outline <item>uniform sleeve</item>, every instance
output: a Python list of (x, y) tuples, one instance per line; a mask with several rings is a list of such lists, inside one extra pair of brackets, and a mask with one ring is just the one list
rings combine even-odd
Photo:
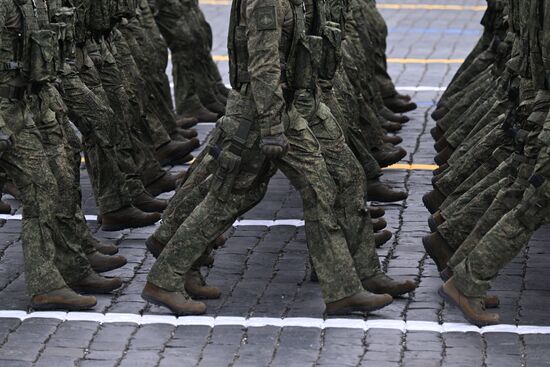
[(278, 0), (248, 0), (246, 8), (248, 50), (249, 56), (248, 69), (253, 96), (256, 106), (262, 136), (276, 135), (284, 132), (283, 117), (286, 111), (281, 84), (281, 68), (279, 54), (279, 44), (281, 36), (283, 19), (283, 12)]

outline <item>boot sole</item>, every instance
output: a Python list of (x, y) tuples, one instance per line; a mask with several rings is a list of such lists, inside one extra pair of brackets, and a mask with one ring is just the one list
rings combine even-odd
[(218, 299), (221, 297), (221, 294), (216, 297), (210, 297), (204, 296), (200, 294), (193, 292), (192, 292), (187, 289), (186, 290), (186, 291), (191, 298), (199, 300)]
[(97, 305), (97, 301), (92, 305), (81, 305), (79, 306), (71, 305), (56, 303), (49, 303), (37, 305), (31, 303), (30, 307), (35, 310), (41, 311), (54, 310), (82, 311), (90, 309), (96, 306)]
[(490, 325), (494, 325), (496, 324), (488, 323), (482, 323), (475, 320), (468, 316), (456, 302), (452, 297), (445, 292), (443, 286), (441, 286), (438, 291), (438, 294), (448, 303), (459, 309), (463, 315), (464, 318), (470, 323), (479, 327), (490, 326)]
[(143, 223), (140, 225), (133, 224), (129, 225), (115, 224), (102, 224), (101, 229), (104, 231), (111, 232), (124, 230), (126, 229), (141, 228), (153, 225), (159, 221), (157, 220), (158, 221)]
[(114, 287), (93, 288), (85, 288), (71, 287), (76, 293), (87, 294), (108, 294), (120, 288), (121, 288), (122, 284), (120, 286)]
[(388, 302), (387, 303), (376, 306), (366, 307), (349, 307), (343, 308), (337, 311), (331, 312), (324, 312), (329, 316), (337, 316), (348, 315), (354, 313), (368, 313), (376, 311), (388, 306), (389, 305), (393, 303), (393, 300), (392, 300)]
[(95, 272), (100, 273), (102, 273), (110, 271), (121, 268), (127, 264), (127, 262), (126, 260), (123, 264), (115, 266), (96, 267), (92, 266), (92, 268)]
[(178, 316), (182, 316), (201, 315), (205, 313), (197, 312), (191, 312), (193, 311), (185, 312), (179, 312), (174, 310), (169, 306), (163, 302), (158, 300), (143, 293), (142, 292), (141, 296), (144, 300), (152, 304), (169, 309), (174, 315)]

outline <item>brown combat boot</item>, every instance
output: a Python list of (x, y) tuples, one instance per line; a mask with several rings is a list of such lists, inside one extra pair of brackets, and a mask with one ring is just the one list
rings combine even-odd
[(440, 272), (440, 276), (443, 281), (444, 282), (448, 281), (454, 274), (453, 275), (453, 270), (449, 267), (448, 266)]
[(127, 261), (125, 257), (118, 255), (105, 255), (97, 251), (93, 252), (93, 253), (86, 255), (89, 262), (93, 270), (98, 273), (107, 272), (121, 267), (126, 265)]
[[(439, 176), (442, 174), (450, 167), (448, 163), (447, 163), (440, 166), (434, 170), (432, 172), (434, 176)], [(433, 180), (432, 183), (434, 182)]]
[(446, 220), (443, 216), (440, 210), (439, 210), (432, 214), (428, 220), (428, 222), (430, 229), (434, 232), (436, 231), (438, 226), (444, 223)]
[(208, 286), (205, 281), (200, 272), (196, 270), (191, 270), (186, 273), (185, 280), (185, 290), (192, 298), (197, 299), (218, 299), (221, 295), (221, 290), (216, 287)]
[(393, 235), (391, 231), (387, 230), (383, 230), (374, 234), (374, 238), (376, 247), (378, 248), (382, 246), (389, 241), (390, 241)]
[(171, 174), (171, 173), (167, 172), (167, 173), (146, 187), (147, 192), (151, 194), (151, 196), (155, 197), (165, 192), (169, 192), (175, 190), (177, 186), (176, 187), (177, 176)]
[(11, 214), (11, 205), (1, 200), (0, 201), (0, 214)]
[(382, 139), (385, 143), (389, 143), (393, 145), (397, 145), (403, 142), (403, 140), (400, 136), (394, 135), (384, 135), (383, 134)]
[(181, 141), (171, 141), (167, 143), (156, 149), (155, 153), (155, 157), (159, 162), (163, 166), (171, 164), (176, 164), (190, 154), (194, 150), (200, 146), (199, 139), (193, 138), (185, 142)]
[(186, 118), (190, 117), (195, 118), (200, 122), (216, 122), (218, 117), (217, 114), (209, 110), (201, 104), (193, 108), (188, 108), (180, 114), (181, 118)]
[(186, 129), (176, 128), (170, 135), (170, 137), (174, 140), (180, 141), (184, 141), (184, 142), (190, 139), (197, 137), (198, 135), (197, 131), (194, 129)]
[(432, 119), (436, 121), (437, 121), (444, 117), (449, 111), (450, 110), (446, 107), (438, 107), (431, 115)]
[(458, 307), (469, 322), (480, 327), (498, 324), (500, 320), (499, 314), (486, 312), (483, 297), (468, 297), (459, 291), (454, 282), (454, 277), (446, 282), (443, 286), (441, 286), (438, 292), (442, 298), (443, 298), (448, 302)]
[(441, 272), (447, 267), (447, 263), (453, 255), (453, 252), (447, 242), (437, 231), (431, 234), (423, 237), (422, 241), (425, 249), (428, 255), (430, 256), (437, 266), (439, 272)]
[(167, 200), (158, 199), (154, 197), (148, 192), (144, 191), (144, 192), (134, 199), (132, 201), (132, 205), (144, 212), (151, 213), (159, 213), (163, 212), (166, 208), (168, 204)]
[(415, 290), (417, 286), (414, 282), (409, 280), (400, 282), (393, 279), (383, 273), (380, 273), (372, 277), (362, 280), (362, 284), (365, 289), (366, 290), (376, 294), (388, 294), (393, 297), (397, 297)]
[(118, 231), (129, 228), (138, 228), (152, 225), (161, 219), (160, 213), (146, 213), (132, 206), (128, 206), (128, 207), (102, 215), (102, 231)]
[(162, 243), (154, 238), (154, 236), (153, 235), (146, 239), (146, 246), (147, 248), (155, 258), (158, 258), (162, 252), (165, 246), (166, 245)]
[(141, 295), (144, 300), (153, 304), (167, 308), (173, 312), (176, 316), (195, 315), (200, 315), (206, 313), (206, 305), (201, 302), (194, 301), (187, 295), (178, 291), (168, 291), (156, 286), (148, 281), (143, 290)]
[(407, 154), (406, 150), (401, 147), (396, 147), (390, 144), (386, 143), (381, 146), (382, 147), (377, 147), (371, 150), (372, 155), (376, 160), (382, 168), (387, 167), (398, 162), (406, 156)]
[(445, 133), (439, 126), (436, 126), (430, 130), (430, 133), (432, 137), (435, 141), (437, 141), (442, 137), (443, 137)]
[(395, 113), (405, 113), (416, 109), (417, 105), (414, 103), (400, 98), (396, 95), (388, 98), (384, 98), (384, 104), (387, 108)]
[(387, 294), (379, 295), (373, 294), (367, 291), (362, 291), (353, 295), (334, 302), (327, 303), (325, 311), (327, 315), (345, 315), (357, 312), (365, 313), (377, 310), (387, 306), (393, 302), (393, 298)]
[(17, 199), (20, 197), (20, 193), (18, 189), (12, 181), (9, 181), (5, 183), (3, 187), (3, 192), (8, 194)]
[(111, 292), (121, 287), (122, 283), (121, 279), (117, 277), (104, 277), (92, 271), (84, 278), (80, 280), (69, 285), (74, 291), (79, 293), (94, 294), (106, 294)]
[(377, 179), (375, 180), (369, 180), (367, 183), (367, 200), (371, 201), (386, 202), (393, 202), (405, 200), (408, 196), (407, 192), (399, 191), (394, 191), (388, 186), (381, 182), (381, 181)]
[(84, 296), (78, 294), (68, 287), (64, 287), (44, 294), (34, 295), (31, 299), (31, 308), (38, 311), (55, 310), (62, 309), (60, 310), (74, 311), (87, 310), (93, 308), (97, 303), (96, 297), (90, 296)]
[(384, 216), (385, 214), (385, 210), (383, 207), (373, 206), (368, 206), (368, 211), (372, 219), (380, 218)]
[(434, 149), (438, 152), (442, 152), (441, 151), (449, 146), (449, 144), (445, 137), (443, 137), (437, 141), (434, 145)]
[(100, 253), (106, 255), (114, 255), (118, 253), (118, 248), (116, 245), (103, 243), (98, 241), (97, 240), (94, 244), (94, 248)]
[(385, 120), (381, 123), (381, 127), (388, 132), (393, 133), (400, 131), (402, 128), (403, 127), (402, 124)]
[(378, 111), (380, 115), (381, 116), (385, 119), (391, 122), (399, 123), (401, 124), (406, 123), (411, 120), (406, 116), (404, 115), (399, 115), (393, 112), (386, 107), (384, 106)]
[(386, 228), (387, 226), (387, 221), (383, 218), (377, 218), (379, 219), (371, 220), (373, 228), (373, 231), (378, 232), (376, 231), (380, 231)]
[(180, 128), (185, 129), (189, 129), (195, 126), (196, 126), (199, 121), (196, 117), (191, 117), (177, 116), (176, 119), (176, 125)]
[(435, 156), (434, 161), (437, 165), (441, 166), (447, 163), (449, 159), (452, 155), (454, 153), (454, 149), (450, 146), (448, 146), (445, 148)]
[(446, 198), (447, 197), (436, 188), (433, 188), (435, 189), (425, 194), (422, 199), (423, 203), (430, 213), (433, 214), (437, 211), (438, 211), (441, 205), (445, 200)]
[(485, 306), (485, 308), (489, 308), (491, 309), (498, 308), (500, 305), (500, 300), (498, 296), (494, 295), (487, 295), (483, 297), (483, 301)]
[(226, 238), (222, 235), (220, 235), (213, 241), (212, 246), (215, 250), (216, 249), (220, 248), (224, 246), (226, 242)]

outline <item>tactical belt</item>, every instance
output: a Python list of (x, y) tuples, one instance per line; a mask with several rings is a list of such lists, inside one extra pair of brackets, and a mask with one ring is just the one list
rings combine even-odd
[(7, 85), (0, 85), (0, 98), (13, 99), (18, 100), (22, 100), (25, 96), (27, 88), (25, 87), (19, 87)]
[(12, 61), (8, 61), (10, 62), (0, 63), (0, 71), (11, 71), (18, 70), (22, 69), (23, 65), (21, 62)]

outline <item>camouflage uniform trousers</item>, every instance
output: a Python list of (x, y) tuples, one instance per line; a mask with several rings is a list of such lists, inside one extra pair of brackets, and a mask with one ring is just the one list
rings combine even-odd
[[(276, 168), (281, 169), (301, 195), (304, 207), (305, 228), (310, 254), (319, 278), (324, 299), (329, 302), (341, 299), (361, 291), (362, 287), (354, 267), (352, 258), (346, 244), (346, 239), (342, 230), (337, 223), (334, 208), (336, 197), (336, 187), (329, 174), (318, 142), (308, 127), (308, 123), (298, 113), (295, 109), (291, 108), (289, 112), (290, 121), (286, 131), (290, 146), (288, 154), (273, 165), (262, 155), (258, 145), (259, 133), (258, 127), (254, 126), (249, 135), (238, 172), (234, 172), (234, 176), (226, 175), (215, 182), (205, 198), (193, 211), (180, 226), (150, 271), (148, 280), (159, 287), (169, 290), (178, 290), (185, 293), (182, 274), (186, 273), (207, 248), (210, 243), (231, 226), (239, 214), (250, 205), (251, 193), (257, 190), (263, 191)], [(226, 151), (243, 115), (253, 111), (252, 100), (245, 85), (240, 93), (232, 91), (228, 102), (227, 113), (221, 122), (221, 128), (225, 135), (221, 147)], [(207, 221), (210, 225), (204, 226)]]
[(476, 80), (475, 85), (471, 85), (460, 93), (459, 98), (455, 101), (449, 103), (449, 107), (450, 109), (448, 113), (436, 123), (438, 127), (445, 131), (456, 129), (456, 127), (461, 125), (464, 121), (465, 111), (472, 108), (477, 108), (476, 100), (485, 93), (494, 93), (494, 89), (491, 84), (494, 83), (494, 79), (489, 76), (483, 77), (483, 76)]
[[(320, 104), (315, 116), (311, 117), (309, 125), (312, 132), (319, 143), (328, 171), (335, 183), (337, 189), (334, 209), (338, 223), (345, 235), (349, 250), (353, 257), (358, 276), (362, 279), (370, 277), (381, 271), (376, 251), (370, 216), (365, 209), (366, 180), (359, 163), (345, 142), (342, 130), (326, 105)], [(198, 158), (183, 186), (178, 189), (164, 213), (161, 224), (154, 234), (155, 239), (165, 244), (171, 240), (181, 224), (185, 221), (192, 211), (202, 200), (206, 196), (210, 182), (208, 177), (214, 166), (214, 161), (209, 154), (203, 153)], [(254, 190), (246, 201), (248, 204), (245, 211), (259, 203), (265, 194), (266, 185), (262, 190)], [(306, 96), (304, 109), (311, 110), (310, 100)]]
[[(491, 175), (495, 173), (500, 164), (508, 159), (512, 153), (508, 150), (504, 148), (499, 148), (492, 153), (492, 157), (481, 165), (449, 195), (446, 198), (440, 207), (441, 212), (445, 218), (449, 217), (469, 203), (480, 191), (471, 189), (476, 186)], [(482, 190), (489, 186), (485, 185)], [(492, 180), (491, 184), (495, 182)]]
[[(149, 98), (152, 92), (143, 77), (134, 57), (134, 53), (141, 53), (141, 49), (133, 36), (129, 40), (118, 28), (113, 30), (112, 34), (108, 42), (109, 48), (116, 61), (117, 68), (120, 72), (120, 80), (126, 92), (130, 106), (129, 114), (134, 125), (134, 129), (139, 132), (140, 139), (154, 150), (171, 141), (170, 135), (166, 130), (159, 117), (158, 109)], [(144, 56), (140, 56), (143, 62), (145, 62)], [(131, 32), (127, 32), (131, 37)]]
[[(497, 99), (493, 91), (486, 91), (483, 95), (478, 98), (471, 108), (468, 108), (464, 114), (466, 118), (461, 124), (453, 126), (455, 128), (446, 131), (445, 136), (447, 141), (451, 147), (457, 147), (465, 140), (476, 127), (485, 125), (489, 121), (497, 117), (502, 112), (497, 108), (493, 108)], [(497, 104), (496, 106), (501, 106)]]
[(119, 167), (126, 177), (126, 183), (131, 197), (135, 198), (145, 191), (145, 187), (159, 179), (166, 173), (154, 157), (150, 144), (143, 141), (148, 138), (142, 135), (142, 129), (138, 125), (144, 123), (143, 119), (133, 110), (128, 98), (128, 94), (122, 80), (122, 74), (113, 55), (108, 49), (104, 48), (103, 51), (105, 56), (103, 65), (99, 71), (102, 85), (109, 99), (110, 105), (115, 114), (116, 122), (116, 135), (115, 140)]
[(478, 77), (492, 65), (496, 57), (495, 53), (490, 50), (485, 50), (477, 56), (475, 60), (456, 78), (452, 85), (450, 85), (446, 91), (445, 99), (441, 101), (450, 106), (453, 105), (448, 101), (456, 94), (465, 89)]
[(56, 210), (57, 196), (51, 194), (57, 192), (56, 181), (48, 165), (43, 164), (48, 160), (40, 140), (40, 136), (26, 102), (4, 99), (0, 99), (0, 112), (4, 121), (8, 124), (7, 128), (13, 133), (15, 143), (11, 149), (3, 153), (0, 159), (0, 165), (18, 188), (23, 208), (22, 231), (21, 235), (25, 265), (27, 290), (30, 296), (45, 293), (63, 287), (68, 283), (75, 282), (88, 275), (91, 269), (87, 260), (83, 255), (79, 248), (73, 247), (70, 243), (59, 241), (56, 234), (57, 230), (53, 214)]
[[(158, 13), (154, 16), (159, 29), (166, 40), (172, 53), (173, 75), (176, 103), (176, 110), (179, 115), (187, 110), (193, 110), (216, 100), (213, 92), (214, 84), (221, 81), (221, 77), (210, 55), (212, 38), (202, 19), (200, 9), (191, 1), (176, 1), (162, 0), (156, 2)], [(218, 75), (210, 75), (214, 72)]]
[[(489, 135), (496, 132), (495, 128), (500, 128), (504, 122), (506, 117), (506, 113), (502, 113), (493, 119), (490, 119), (494, 112), (490, 111), (490, 115), (487, 115), (480, 121), (478, 125), (484, 124), (481, 126), (476, 126), (469, 135), (453, 152), (448, 162), (451, 167), (460, 165), (466, 155), (473, 150)], [(499, 112), (503, 109), (506, 109), (509, 104), (507, 100), (500, 105), (495, 112), (495, 114)]]
[(167, 42), (162, 35), (156, 23), (152, 9), (151, 9), (147, 0), (140, 0), (138, 9), (139, 13), (139, 20), (141, 25), (150, 39), (149, 44), (155, 47), (152, 60), (154, 64), (154, 76), (158, 84), (157, 88), (162, 91), (164, 102), (168, 105), (170, 110), (174, 112), (174, 107), (172, 97), (169, 79), (166, 73), (169, 55)]
[(496, 277), (499, 271), (515, 257), (528, 242), (536, 230), (543, 224), (550, 222), (550, 186), (547, 182), (537, 189), (529, 187), (518, 205), (500, 219), (483, 237), (469, 254), (459, 264), (454, 267), (454, 278), (458, 289), (467, 296), (474, 297), (479, 297), (484, 295), (490, 287), (490, 281)]
[(438, 232), (447, 242), (454, 249), (458, 248), (460, 245), (472, 231), (479, 219), (486, 211), (494, 200), (500, 190), (511, 185), (516, 174), (517, 165), (520, 163), (511, 156), (510, 159), (503, 162), (490, 174), (480, 181), (464, 194), (463, 194), (459, 200), (463, 205), (459, 210), (455, 211), (451, 214), (447, 211), (444, 215), (447, 220), (438, 227)]
[(92, 188), (101, 214), (117, 211), (130, 205), (131, 199), (127, 190), (124, 176), (119, 168), (115, 148), (111, 138), (113, 134), (113, 127), (110, 123), (112, 113), (103, 100), (99, 99), (81, 80), (76, 70), (66, 65), (61, 77), (63, 91), (63, 100), (68, 108), (68, 115), (76, 125), (82, 135), (83, 144), (86, 155), (86, 161), (92, 184)]
[(482, 239), (484, 235), (488, 233), (498, 222), (503, 217), (519, 204), (527, 188), (529, 187), (528, 180), (520, 174), (510, 185), (504, 184), (502, 189), (498, 192), (494, 200), (483, 216), (479, 218), (474, 228), (468, 236), (462, 243), (449, 261), (448, 265), (453, 269), (467, 257)]
[(118, 27), (113, 39), (117, 49), (117, 54), (123, 57), (117, 57), (119, 68), (123, 73), (126, 90), (131, 90), (130, 94), (137, 96), (140, 107), (144, 112), (147, 122), (144, 126), (144, 133), (150, 136), (154, 148), (158, 148), (171, 140), (170, 135), (177, 127), (174, 113), (164, 101), (162, 91), (158, 89), (155, 80), (154, 62), (152, 60), (155, 50), (154, 46), (149, 44), (149, 39), (144, 33), (138, 21), (134, 18), (127, 25)]
[[(455, 82), (465, 70), (467, 70), (474, 60), (484, 51), (488, 48), (493, 38), (493, 33), (485, 29), (482, 35), (478, 41), (474, 48), (465, 59), (463, 63), (462, 63), (449, 84), (451, 87)], [(448, 95), (447, 89), (442, 95), (440, 99), (441, 102), (445, 103)], [(449, 89), (452, 91), (454, 88)]]
[(463, 155), (459, 161), (455, 163), (446, 171), (444, 176), (435, 183), (435, 187), (442, 193), (447, 196), (451, 194), (457, 187), (485, 162), (491, 158), (491, 153), (500, 146), (512, 146), (511, 138), (497, 125), (489, 134), (483, 138), (471, 149), (467, 153)]
[(364, 8), (366, 17), (366, 22), (374, 47), (372, 51), (374, 54), (374, 74), (378, 89), (382, 98), (386, 98), (391, 97), (397, 94), (394, 83), (388, 73), (387, 69), (386, 48), (387, 48), (386, 41), (388, 34), (388, 29), (385, 21), (383, 17), (376, 7), (376, 0), (362, 0), (361, 3), (362, 8)]
[(81, 209), (80, 174), (80, 143), (66, 116), (68, 109), (64, 103), (61, 96), (57, 90), (50, 86), (44, 86), (36, 97), (30, 103), (32, 114), (41, 137), (42, 144), (52, 173), (56, 180), (58, 191), (55, 212), (56, 225), (62, 241), (72, 244), (73, 249), (80, 247), (86, 255), (95, 252), (94, 244), (96, 243), (87, 225)]
[(322, 101), (328, 106), (338, 123), (342, 127), (348, 145), (363, 168), (368, 181), (373, 180), (378, 178), (382, 175), (382, 171), (378, 163), (371, 154), (368, 146), (366, 143), (366, 138), (364, 132), (359, 125), (360, 115), (358, 106), (355, 102), (357, 98), (351, 93), (352, 88), (347, 80), (347, 75), (343, 72), (337, 72), (334, 82), (333, 88), (324, 90), (321, 97)]

